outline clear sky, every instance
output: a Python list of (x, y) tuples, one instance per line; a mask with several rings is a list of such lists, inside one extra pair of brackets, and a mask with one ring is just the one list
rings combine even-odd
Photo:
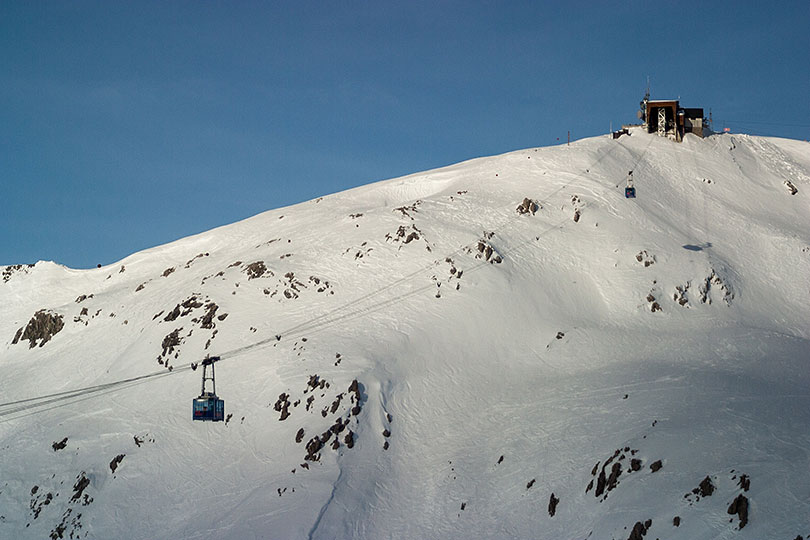
[(188, 1), (4, 1), (0, 2), (0, 265), (52, 260), (79, 269), (112, 263), (134, 252), (276, 208), (348, 188), (485, 155), (564, 142), (569, 129), (574, 139), (593, 136), (633, 121), (649, 75), (653, 99), (680, 98), (683, 106), (711, 108), (716, 129), (810, 140), (810, 0), (767, 2), (746, 0), (709, 2), (443, 1), (310, 2)]

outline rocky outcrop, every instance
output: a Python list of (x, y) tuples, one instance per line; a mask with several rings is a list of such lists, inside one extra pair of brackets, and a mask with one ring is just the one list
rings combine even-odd
[(739, 494), (732, 502), (727, 511), (731, 515), (737, 515), (739, 518), (739, 528), (743, 529), (748, 522), (749, 502), (745, 495)]
[(528, 198), (524, 198), (521, 204), (517, 205), (516, 212), (519, 214), (523, 215), (527, 214), (534, 215), (539, 208), (540, 208), (536, 201)]
[(16, 344), (21, 340), (29, 340), (29, 348), (33, 348), (38, 345), (42, 347), (55, 335), (64, 328), (64, 323), (62, 315), (44, 309), (39, 311), (33, 316), (24, 329), (20, 328), (15, 335), (12, 344)]

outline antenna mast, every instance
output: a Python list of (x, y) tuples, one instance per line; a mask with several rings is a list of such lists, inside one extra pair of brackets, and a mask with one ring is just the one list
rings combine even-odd
[(642, 123), (646, 129), (648, 123), (647, 114), (647, 104), (650, 99), (650, 87), (649, 76), (647, 76), (647, 83), (646, 92), (644, 97), (640, 103), (640, 110), (638, 116), (642, 121)]

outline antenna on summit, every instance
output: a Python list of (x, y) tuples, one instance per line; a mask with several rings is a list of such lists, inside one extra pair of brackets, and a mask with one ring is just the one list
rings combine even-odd
[(647, 104), (650, 99), (650, 87), (649, 76), (647, 76), (647, 83), (646, 92), (643, 99), (640, 103), (640, 109), (637, 113), (638, 118), (642, 121), (642, 124), (646, 130), (647, 126)]

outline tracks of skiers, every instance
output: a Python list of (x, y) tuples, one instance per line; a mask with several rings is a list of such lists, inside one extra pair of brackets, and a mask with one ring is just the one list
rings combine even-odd
[[(390, 291), (396, 291), (440, 265), (445, 259), (457, 256), (474, 249), (478, 242), (477, 238), (471, 243), (461, 247), (411, 272), (368, 293), (313, 318), (281, 330), (272, 337), (218, 354), (221, 358), (220, 362), (237, 358), (249, 352), (280, 340), (302, 337), (324, 330), (336, 324), (368, 315), (399, 303), (410, 297), (435, 288), (436, 284), (431, 281), (427, 285), (415, 286), (401, 293), (385, 297)], [(6, 422), (76, 403), (143, 384), (172, 375), (192, 370), (192, 363), (187, 363), (147, 374), (76, 389), (53, 393), (32, 398), (0, 403), (0, 423)], [(564, 184), (547, 194), (537, 202), (547, 205), (554, 196), (568, 188), (577, 180), (585, 177), (589, 170), (601, 162), (616, 149), (625, 147), (620, 144), (612, 144), (584, 170), (578, 172)], [(504, 255), (511, 254), (538, 241), (545, 236), (563, 228), (573, 220), (568, 217), (548, 226), (540, 232), (531, 233), (528, 239), (506, 250), (500, 252)], [(503, 220), (494, 228), (488, 230), (501, 234), (521, 216), (510, 212), (509, 216)], [(638, 169), (652, 142), (653, 138), (634, 162), (633, 171)], [(467, 273), (476, 271), (490, 264), (484, 259), (463, 271)], [(587, 203), (583, 202), (579, 208), (587, 207)]]

